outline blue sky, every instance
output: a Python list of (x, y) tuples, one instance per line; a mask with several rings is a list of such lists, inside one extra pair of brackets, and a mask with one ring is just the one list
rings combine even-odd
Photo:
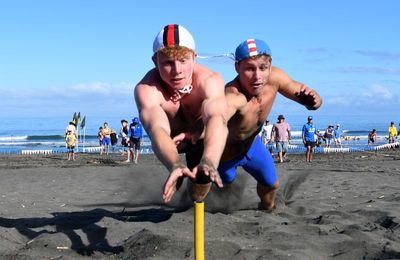
[[(153, 39), (162, 27), (170, 23), (182, 24), (192, 33), (196, 41), (197, 52), (202, 55), (215, 55), (233, 52), (238, 44), (248, 38), (264, 39), (271, 47), (273, 55), (273, 65), (285, 70), (294, 79), (304, 83), (318, 91), (324, 99), (323, 107), (313, 114), (328, 115), (348, 114), (353, 115), (371, 115), (390, 114), (397, 115), (400, 107), (400, 1), (256, 1), (249, 2), (221, 1), (72, 1), (15, 1), (0, 2), (0, 90), (2, 94), (2, 104), (1, 117), (65, 116), (77, 111), (87, 115), (127, 116), (137, 114), (133, 96), (133, 88), (146, 72), (153, 67), (151, 60)], [(235, 76), (233, 62), (226, 58), (198, 59), (199, 62), (221, 73), (227, 82)], [(296, 104), (278, 97), (271, 114), (307, 115), (309, 111)]]

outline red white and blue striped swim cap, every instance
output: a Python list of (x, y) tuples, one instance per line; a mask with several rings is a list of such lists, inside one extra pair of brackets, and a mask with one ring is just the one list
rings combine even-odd
[(248, 39), (240, 44), (236, 49), (235, 54), (235, 60), (238, 62), (242, 60), (250, 57), (259, 55), (264, 54), (271, 56), (271, 51), (267, 43), (261, 40), (257, 39)]
[(193, 38), (191, 34), (187, 29), (180, 25), (174, 24), (169, 24), (162, 29), (157, 35), (153, 43), (153, 52), (155, 53), (161, 49), (167, 46), (181, 46), (186, 47), (194, 51), (195, 49), (195, 43)]

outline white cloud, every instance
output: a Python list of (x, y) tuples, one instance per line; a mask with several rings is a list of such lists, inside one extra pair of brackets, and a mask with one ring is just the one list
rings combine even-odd
[(56, 95), (59, 97), (80, 97), (92, 96), (107, 97), (112, 97), (116, 95), (127, 94), (133, 94), (133, 87), (130, 83), (123, 82), (116, 84), (107, 83), (101, 82), (94, 82), (90, 83), (83, 83), (64, 88), (60, 87), (53, 87), (49, 88), (49, 92), (51, 92), (47, 94), (51, 96)]
[(44, 114), (55, 115), (67, 113), (68, 115), (72, 111), (83, 111), (94, 114), (111, 114), (136, 111), (133, 92), (133, 85), (125, 82), (115, 84), (100, 82), (93, 82), (91, 83), (83, 83), (66, 87), (57, 87), (53, 86), (45, 89), (20, 89), (16, 90), (10, 89), (0, 89), (1, 93), (6, 93), (6, 98), (3, 102), (3, 105), (10, 109), (7, 111), (11, 111), (17, 115)]
[(395, 96), (389, 89), (384, 87), (380, 85), (376, 85), (372, 87), (372, 91), (375, 97), (379, 96), (378, 97), (384, 100), (388, 100), (389, 101), (395, 98)]

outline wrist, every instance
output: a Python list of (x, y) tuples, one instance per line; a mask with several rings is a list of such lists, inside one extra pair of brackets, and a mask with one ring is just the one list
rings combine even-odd
[(179, 168), (184, 168), (187, 166), (185, 165), (180, 161), (178, 161), (174, 163), (169, 167), (168, 168), (170, 172), (171, 172)]
[(217, 168), (215, 163), (212, 162), (212, 160), (206, 157), (203, 157), (200, 161), (200, 163), (198, 164), (202, 165), (206, 165), (213, 168), (215, 170)]

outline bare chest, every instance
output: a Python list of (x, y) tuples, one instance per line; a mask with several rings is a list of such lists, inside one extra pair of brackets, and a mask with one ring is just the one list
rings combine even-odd
[(270, 112), (273, 102), (273, 98), (266, 98), (262, 99), (252, 98), (235, 114), (229, 122), (229, 134), (232, 141), (236, 142), (245, 140), (253, 136), (261, 127), (267, 118)]
[(163, 104), (163, 108), (167, 115), (169, 120), (172, 133), (173, 136), (179, 133), (190, 131), (198, 127), (202, 127), (201, 112), (201, 107), (202, 103), (199, 99), (195, 99), (195, 95), (191, 95), (194, 93), (184, 96), (181, 100), (174, 102), (170, 100)]

